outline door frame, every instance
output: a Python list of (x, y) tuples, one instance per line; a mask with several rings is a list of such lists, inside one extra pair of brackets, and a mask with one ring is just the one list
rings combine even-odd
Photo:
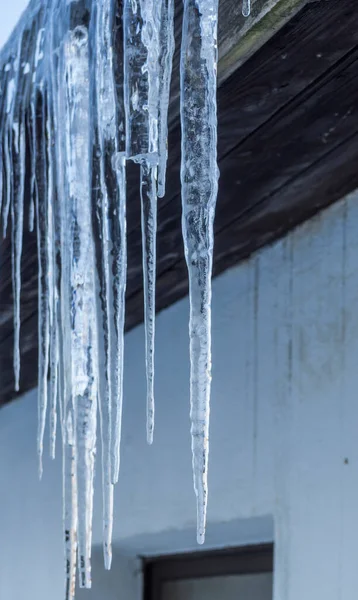
[(198, 552), (143, 559), (144, 591), (143, 600), (161, 600), (161, 590), (163, 583), (169, 581), (198, 578), (273, 572), (273, 544), (260, 544), (222, 550)]

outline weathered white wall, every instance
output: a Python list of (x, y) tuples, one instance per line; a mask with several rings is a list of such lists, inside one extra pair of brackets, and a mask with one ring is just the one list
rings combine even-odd
[[(213, 294), (213, 384), (209, 484), (208, 547), (276, 539), (275, 600), (355, 600), (358, 592), (357, 546), (358, 523), (358, 194), (340, 203), (303, 226), (282, 241), (215, 280)], [(102, 591), (84, 592), (78, 597), (135, 600), (140, 599), (140, 572), (133, 556), (195, 549), (195, 503), (192, 488), (188, 403), (189, 375), (187, 330), (188, 304), (187, 298), (161, 314), (157, 322), (156, 430), (154, 447), (147, 447), (145, 440), (144, 334), (141, 326), (126, 337), (125, 398), (121, 479), (116, 494), (115, 556), (112, 575), (100, 573), (96, 581)], [(0, 411), (0, 482), (1, 498), (0, 525), (0, 598), (23, 599), (24, 595), (42, 600), (62, 598), (61, 498), (61, 460), (46, 464), (43, 482), (36, 482), (36, 394), (32, 393)], [(98, 480), (94, 540), (99, 545), (101, 536), (101, 494)], [(97, 548), (94, 570), (96, 579), (100, 552)]]

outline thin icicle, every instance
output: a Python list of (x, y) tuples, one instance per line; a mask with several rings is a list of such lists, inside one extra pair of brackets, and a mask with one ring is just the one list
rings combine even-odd
[(19, 392), (20, 384), (20, 329), (21, 325), (20, 310), (21, 278), (21, 264), (22, 250), (23, 228), (23, 212), (25, 169), (25, 129), (23, 121), (21, 124), (17, 123), (14, 129), (14, 142), (13, 146), (14, 162), (14, 170), (13, 177), (14, 185), (12, 209), (12, 261), (13, 283), (14, 313), (14, 360), (15, 390)]
[(191, 364), (190, 385), (194, 486), (197, 497), (197, 538), (199, 543), (204, 543), (207, 503), (208, 440), (211, 378), (211, 284), (213, 241), (213, 224), (218, 184), (217, 151), (216, 81), (218, 0), (184, 0), (183, 32), (181, 54), (181, 99), (182, 153), (181, 172), (183, 215), (182, 219), (184, 246), (189, 275), (190, 315), (190, 356)]
[(38, 258), (38, 430), (37, 445), (39, 461), (39, 476), (41, 480), (43, 469), (42, 464), (43, 446), (48, 400), (48, 382), (47, 382), (49, 362), (50, 326), (49, 303), (48, 257), (47, 236), (47, 227), (48, 223), (47, 208), (47, 168), (45, 137), (46, 125), (46, 94), (40, 91), (42, 86), (40, 86), (37, 96), (37, 101), (42, 118), (37, 120), (36, 134), (40, 140), (36, 158), (36, 185), (38, 192), (36, 198), (36, 215)]
[(123, 121), (124, 115), (118, 114), (116, 84), (114, 73), (113, 43), (119, 33), (115, 26), (111, 9), (111, 0), (105, 0), (98, 5), (96, 13), (95, 48), (95, 86), (94, 103), (96, 110), (93, 119), (95, 126), (92, 174), (95, 213), (98, 221), (98, 248), (97, 265), (100, 289), (100, 312), (97, 323), (102, 323), (99, 337), (102, 341), (105, 366), (105, 377), (100, 378), (100, 421), (102, 445), (103, 526), (103, 544), (105, 569), (110, 569), (112, 557), (113, 504), (113, 481), (118, 478), (120, 441), (121, 431), (124, 309), (124, 298), (126, 271), (125, 218), (125, 188), (123, 184), (116, 189), (118, 181), (118, 170), (123, 171), (125, 163), (116, 164), (116, 158), (119, 154), (119, 148), (123, 145), (118, 120)]
[[(170, 77), (170, 69), (164, 60), (160, 69), (161, 33), (168, 36), (168, 44), (170, 45), (169, 25), (166, 31), (161, 20), (164, 1), (144, 0), (134, 3), (129, 0), (125, 0), (124, 6), (125, 50), (125, 62), (124, 67), (125, 81), (126, 137), (126, 155), (141, 164), (142, 224), (144, 305), (146, 340), (147, 414), (147, 441), (151, 444), (153, 440), (154, 424), (154, 344), (155, 322), (156, 224), (156, 209), (157, 203), (153, 196), (157, 194), (157, 168), (159, 157), (159, 118), (160, 108), (163, 108), (162, 137), (166, 136), (165, 118), (166, 100), (160, 104), (160, 75)], [(161, 93), (167, 92), (169, 82), (164, 82)], [(162, 164), (166, 160), (164, 155)]]
[(114, 229), (113, 239), (116, 240), (114, 248), (114, 288), (115, 322), (117, 341), (115, 353), (117, 366), (116, 371), (116, 378), (114, 404), (114, 413), (112, 421), (113, 428), (112, 439), (112, 456), (111, 460), (112, 470), (112, 483), (117, 483), (119, 475), (120, 461), (120, 451), (122, 420), (123, 392), (124, 341), (125, 309), (126, 278), (127, 266), (126, 227), (126, 164), (124, 153), (120, 152), (114, 159), (114, 167), (116, 174), (118, 204), (116, 208), (113, 208), (113, 217), (112, 222)]
[(12, 155), (12, 200), (11, 204), (12, 226), (12, 267), (14, 314), (14, 364), (15, 390), (19, 392), (20, 384), (20, 330), (21, 326), (20, 305), (21, 283), (21, 265), (23, 238), (24, 203), (25, 183), (26, 124), (25, 118), (24, 103), (30, 96), (30, 81), (29, 73), (23, 69), (23, 65), (28, 55), (34, 29), (33, 25), (29, 30), (26, 30), (20, 38), (18, 54), (16, 62), (16, 85), (13, 98), (11, 98), (11, 108), (10, 112), (12, 121), (11, 137), (12, 141), (11, 151)]
[(147, 391), (147, 440), (150, 445), (153, 441), (154, 417), (154, 356), (155, 334), (155, 296), (156, 266), (156, 233), (157, 225), (156, 221), (157, 205), (157, 167), (145, 162), (141, 166), (141, 179), (140, 186), (141, 192), (142, 224), (143, 279), (144, 299), (146, 363)]
[(174, 30), (174, 0), (162, 0), (161, 20), (159, 46), (160, 46), (159, 69), (159, 107), (158, 130), (158, 150), (159, 154), (158, 173), (158, 197), (162, 198), (165, 194), (166, 172), (168, 153), (168, 113), (173, 56), (175, 47)]
[(108, 187), (115, 191), (109, 194), (109, 219), (112, 248), (112, 263), (113, 277), (112, 282), (113, 292), (115, 336), (114, 337), (112, 363), (113, 378), (112, 383), (112, 424), (111, 447), (111, 480), (113, 484), (117, 483), (119, 475), (121, 431), (122, 422), (123, 386), (124, 330), (125, 318), (125, 301), (127, 266), (126, 227), (126, 171), (125, 150), (126, 146), (125, 133), (124, 88), (123, 30), (122, 0), (116, 7), (112, 15), (111, 24), (112, 35), (110, 41), (111, 51), (109, 55), (114, 83), (115, 101), (115, 124), (116, 130), (115, 145), (107, 144), (106, 161), (106, 170), (109, 183)]
[(56, 263), (56, 224), (55, 220), (56, 208), (55, 180), (54, 171), (55, 159), (53, 145), (53, 118), (51, 113), (47, 120), (48, 160), (47, 210), (47, 252), (48, 256), (49, 304), (50, 336), (50, 375), (49, 398), (49, 428), (50, 458), (55, 459), (57, 416), (58, 367), (59, 361), (59, 341), (58, 298), (59, 292), (58, 288), (59, 280), (59, 276)]

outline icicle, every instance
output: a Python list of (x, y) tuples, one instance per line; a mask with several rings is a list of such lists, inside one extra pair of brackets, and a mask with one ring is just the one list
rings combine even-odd
[[(125, 165), (124, 156), (119, 151), (123, 146), (120, 124), (123, 130), (124, 113), (117, 109), (118, 92), (114, 78), (113, 45), (120, 33), (113, 22), (110, 0), (105, 0), (98, 5), (96, 16), (96, 59), (94, 103), (96, 110), (92, 120), (95, 125), (94, 140), (93, 177), (94, 211), (97, 215), (98, 225), (97, 236), (99, 240), (97, 256), (97, 268), (99, 276), (101, 308), (98, 320), (102, 325), (99, 338), (103, 340), (103, 352), (105, 363), (105, 376), (100, 379), (101, 390), (100, 397), (100, 420), (102, 444), (103, 525), (103, 543), (105, 568), (110, 569), (112, 556), (113, 502), (113, 483), (118, 480), (123, 386), (124, 302), (126, 280)], [(119, 81), (119, 89), (123, 87)]]
[(48, 176), (47, 195), (47, 238), (46, 242), (47, 246), (48, 268), (49, 296), (50, 346), (50, 372), (49, 405), (49, 428), (50, 456), (53, 460), (55, 456), (57, 418), (58, 365), (59, 359), (59, 353), (58, 330), (59, 326), (58, 317), (58, 289), (59, 277), (56, 266), (55, 223), (55, 180), (54, 173), (55, 157), (53, 147), (53, 114), (48, 114), (46, 131), (47, 135), (47, 159), (48, 168), (47, 172)]
[[(126, 137), (126, 156), (141, 164), (141, 180), (149, 188), (148, 200), (143, 200), (147, 194), (143, 194), (142, 199), (143, 276), (146, 341), (147, 395), (147, 441), (152, 444), (154, 425), (154, 346), (155, 324), (156, 222), (156, 201), (153, 197), (153, 193), (157, 194), (157, 184), (153, 185), (153, 177), (157, 180), (157, 168), (159, 157), (158, 135), (160, 106), (159, 79), (161, 75), (170, 77), (170, 66), (165, 64), (166, 57), (162, 57), (162, 69), (160, 69), (160, 35), (168, 35), (168, 45), (170, 45), (170, 30), (166, 21), (160, 21), (164, 11), (162, 7), (165, 1), (144, 0), (134, 3), (130, 0), (124, 0), (124, 37), (125, 60), (124, 67), (125, 83)], [(161, 127), (162, 138), (166, 137), (166, 99), (160, 104), (163, 111)], [(165, 82), (161, 89), (162, 95), (169, 90), (169, 83)], [(165, 155), (161, 161), (162, 169), (166, 160)], [(150, 198), (150, 210), (147, 209)]]
[(119, 475), (121, 431), (122, 422), (123, 386), (124, 332), (125, 318), (125, 302), (127, 263), (126, 230), (126, 188), (125, 133), (124, 86), (123, 36), (122, 1), (117, 4), (117, 8), (112, 17), (112, 32), (110, 57), (114, 81), (116, 124), (115, 146), (107, 146), (106, 161), (106, 170), (113, 190), (109, 195), (109, 217), (112, 251), (114, 319), (115, 333), (113, 347), (113, 369), (112, 394), (113, 398), (112, 411), (111, 460), (111, 480), (113, 484), (117, 483)]
[(199, 544), (204, 542), (207, 504), (207, 488), (209, 416), (211, 377), (211, 284), (213, 241), (213, 223), (218, 184), (217, 143), (216, 87), (218, 0), (184, 0), (183, 32), (181, 54), (181, 98), (182, 154), (181, 172), (183, 215), (182, 219), (184, 246), (189, 275), (190, 315), (190, 355), (191, 365), (190, 386), (194, 483), (197, 500), (197, 536)]
[(158, 179), (158, 197), (162, 198), (165, 194), (166, 171), (168, 152), (168, 113), (173, 56), (175, 47), (174, 32), (174, 0), (162, 0), (161, 20), (159, 45), (160, 47), (159, 70), (159, 108), (158, 131), (159, 148)]
[(147, 440), (150, 445), (153, 441), (154, 415), (154, 353), (155, 331), (155, 284), (156, 274), (155, 270), (156, 262), (156, 241), (157, 183), (157, 167), (152, 165), (145, 161), (141, 166), (141, 184), (142, 230), (143, 274), (145, 328), (146, 364), (147, 388)]
[(64, 271), (64, 286), (61, 293), (69, 296), (70, 331), (69, 336), (70, 353), (63, 368), (71, 370), (71, 392), (75, 415), (74, 419), (77, 471), (78, 504), (81, 508), (78, 514), (78, 553), (79, 583), (81, 587), (91, 587), (91, 551), (94, 467), (96, 444), (96, 424), (99, 370), (98, 355), (94, 244), (92, 226), (90, 166), (90, 130), (88, 125), (90, 116), (90, 82), (88, 29), (80, 20), (80, 6), (73, 13), (74, 22), (65, 42), (64, 50), (65, 68), (63, 75), (66, 95), (65, 100), (65, 128), (66, 176), (68, 192), (62, 202), (64, 214), (63, 223), (67, 231), (66, 264)]
[(15, 390), (19, 392), (20, 382), (20, 330), (21, 326), (20, 309), (21, 279), (21, 265), (22, 249), (24, 202), (25, 180), (25, 156), (26, 148), (24, 104), (30, 95), (29, 74), (23, 70), (24, 61), (28, 55), (33, 31), (33, 27), (29, 30), (24, 31), (20, 37), (18, 53), (16, 61), (16, 82), (12, 99), (8, 98), (11, 120), (8, 124), (12, 128), (8, 139), (11, 139), (12, 174), (12, 198), (11, 205), (12, 227), (12, 268), (14, 311), (14, 362)]
[(114, 405), (114, 416), (112, 420), (113, 429), (112, 436), (112, 456), (111, 460), (112, 472), (112, 483), (117, 483), (119, 475), (120, 461), (120, 452), (123, 394), (123, 369), (124, 347), (125, 303), (127, 260), (126, 233), (126, 165), (124, 153), (122, 152), (113, 158), (116, 175), (118, 200), (118, 206), (113, 209), (113, 217), (112, 222), (114, 230), (113, 239), (115, 240), (114, 251), (114, 294), (115, 316), (115, 324), (117, 335), (117, 342), (115, 351), (116, 363), (116, 377)]
[(14, 184), (12, 211), (12, 258), (14, 313), (14, 360), (15, 390), (19, 392), (20, 382), (20, 329), (21, 325), (20, 312), (21, 272), (22, 241), (23, 231), (23, 205), (25, 170), (25, 130), (24, 123), (14, 123), (14, 142), (13, 147), (14, 161), (13, 186)]
[(39, 140), (39, 145), (36, 157), (36, 185), (38, 192), (36, 196), (36, 213), (38, 260), (38, 431), (37, 444), (39, 459), (39, 476), (41, 480), (43, 470), (42, 465), (43, 445), (48, 399), (48, 390), (47, 381), (49, 361), (50, 328), (49, 317), (49, 293), (47, 231), (48, 224), (47, 209), (47, 169), (46, 146), (46, 97), (40, 86), (36, 102), (41, 116), (37, 121), (36, 134)]
[(250, 15), (251, 9), (251, 0), (243, 0), (242, 9), (242, 13), (244, 17), (248, 17)]

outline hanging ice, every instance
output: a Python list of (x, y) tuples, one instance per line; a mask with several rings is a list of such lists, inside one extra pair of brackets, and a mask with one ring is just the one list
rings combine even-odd
[(190, 355), (191, 365), (190, 386), (194, 485), (197, 498), (197, 538), (199, 543), (204, 543), (207, 502), (208, 446), (211, 375), (211, 283), (213, 244), (213, 224), (218, 187), (216, 93), (217, 39), (218, 0), (184, 0), (183, 33), (181, 51), (181, 98), (182, 154), (181, 172), (183, 212), (182, 221), (185, 252), (189, 275), (190, 313)]
[(97, 218), (95, 228), (98, 237), (97, 270), (99, 275), (100, 299), (98, 323), (102, 325), (102, 334), (98, 337), (103, 340), (102, 354), (105, 362), (105, 377), (100, 378), (100, 420), (102, 447), (103, 511), (104, 552), (105, 568), (110, 569), (112, 553), (111, 547), (113, 522), (113, 485), (118, 478), (122, 405), (123, 369), (124, 298), (126, 283), (126, 273), (125, 170), (123, 129), (124, 125), (124, 115), (122, 95), (123, 85), (121, 77), (116, 93), (116, 82), (114, 76), (113, 44), (122, 38), (120, 26), (116, 27), (110, 0), (104, 0), (96, 7), (95, 32), (95, 69), (93, 98), (95, 110), (92, 116), (93, 134), (92, 183), (93, 211)]
[(169, 99), (171, 68), (174, 44), (174, 10), (171, 0), (124, 0), (124, 59), (125, 89), (126, 131), (126, 156), (141, 165), (140, 181), (142, 208), (143, 274), (147, 387), (147, 441), (152, 444), (154, 427), (154, 360), (155, 314), (156, 244), (156, 206), (158, 169), (160, 174), (160, 195), (164, 195), (165, 179), (165, 169), (167, 154), (167, 118)]
[[(110, 568), (113, 518), (113, 488), (119, 477), (123, 384), (124, 328), (127, 257), (126, 240), (126, 160), (138, 163), (138, 199), (141, 203), (147, 397), (147, 439), (152, 443), (154, 424), (154, 368), (157, 199), (165, 195), (169, 98), (174, 47), (174, 0), (32, 0), (12, 37), (0, 54), (0, 197), (1, 226), (5, 236), (11, 215), (12, 264), (14, 309), (14, 360), (15, 388), (20, 384), (20, 321), (21, 264), (23, 231), (36, 229), (38, 262), (38, 438), (39, 470), (41, 476), (45, 423), (49, 422), (50, 456), (55, 457), (58, 411), (62, 437), (63, 475), (63, 519), (65, 542), (66, 600), (74, 599), (77, 566), (80, 586), (91, 586), (91, 548), (94, 474), (97, 443), (97, 410), (101, 437), (103, 504), (103, 542), (105, 566)], [(197, 496), (198, 542), (204, 542), (207, 499), (209, 410), (211, 375), (211, 282), (214, 217), (218, 177), (216, 150), (216, 77), (218, 0), (185, 0), (181, 54), (181, 86), (183, 235), (190, 287), (190, 386), (194, 483)], [(250, 0), (243, 0), (243, 15), (250, 13)]]

